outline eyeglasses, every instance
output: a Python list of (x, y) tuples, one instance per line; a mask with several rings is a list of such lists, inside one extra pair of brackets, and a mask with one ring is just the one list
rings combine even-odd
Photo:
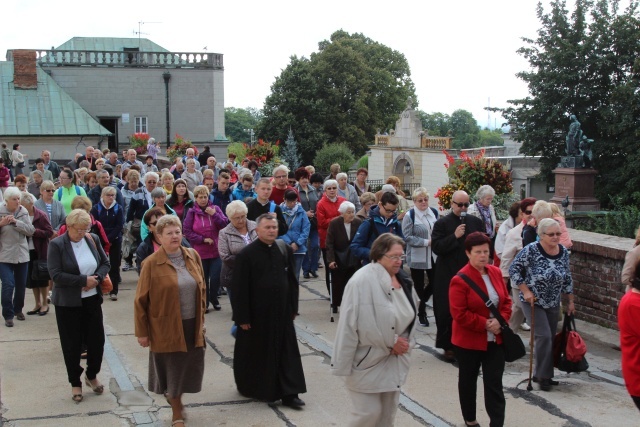
[(92, 230), (90, 228), (86, 229), (79, 229), (75, 227), (69, 227), (79, 233), (84, 234), (88, 233)]
[(556, 232), (554, 233), (543, 233), (546, 235), (552, 237), (560, 237), (562, 233), (560, 232)]
[(283, 179), (287, 178), (287, 175), (283, 175), (279, 176), (274, 176), (275, 179)]
[(468, 208), (470, 205), (470, 203), (466, 202), (468, 203), (460, 203), (453, 201), (451, 202), (457, 205), (457, 206), (463, 208), (461, 207)]
[(406, 259), (406, 255), (396, 256), (389, 256), (385, 254), (383, 256), (389, 259), (394, 262), (401, 261), (405, 261)]
[(524, 211), (524, 212), (526, 215), (530, 215), (532, 214), (532, 210), (526, 210), (528, 211)]
[(47, 192), (51, 192), (51, 193), (55, 191), (52, 189), (47, 189), (42, 191)]
[(420, 198), (422, 199), (417, 199), (413, 202), (418, 203), (428, 202), (429, 199), (427, 198)]
[(292, 184), (292, 186), (296, 184), (296, 181), (294, 180), (290, 180), (288, 181), (291, 186)]
[(386, 211), (388, 213), (392, 213), (396, 211), (397, 207), (398, 206), (393, 206), (390, 208), (385, 207), (387, 206), (381, 205), (379, 206)]
[(153, 180), (149, 180), (145, 182), (148, 184), (155, 184), (158, 182)]
[(325, 190), (337, 190), (337, 187), (326, 187)]

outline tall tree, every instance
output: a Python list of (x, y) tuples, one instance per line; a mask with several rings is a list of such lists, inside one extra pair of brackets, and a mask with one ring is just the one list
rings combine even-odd
[(287, 139), (285, 142), (284, 149), (280, 151), (283, 159), (287, 164), (290, 170), (295, 171), (299, 167), (301, 163), (296, 141), (293, 134), (292, 130), (290, 127)]
[(640, 176), (637, 172), (640, 165), (640, 144), (638, 132), (640, 121), (640, 92), (637, 63), (634, 70), (634, 62), (640, 53), (640, 22), (637, 11), (637, 1), (632, 1), (624, 11), (620, 11), (618, 0), (576, 0), (572, 13), (567, 9), (565, 1), (553, 0), (547, 13), (539, 3), (537, 13), (541, 26), (535, 39), (522, 38), (526, 45), (517, 51), (529, 61), (530, 69), (517, 74), (529, 86), (529, 96), (509, 101), (511, 107), (498, 109), (515, 127), (517, 139), (523, 142), (522, 151), (528, 155), (541, 155), (542, 172), (550, 182), (554, 168), (565, 151), (565, 135), (568, 128), (570, 114), (575, 114), (582, 124), (582, 131), (593, 140), (594, 168), (600, 171), (597, 177), (596, 194), (603, 203), (609, 203), (609, 195), (618, 195), (626, 202), (640, 202)]
[(415, 88), (411, 80), (409, 66), (403, 54), (357, 33), (353, 34), (340, 30), (332, 34), (330, 40), (320, 41), (318, 52), (312, 53), (309, 59), (293, 56), (290, 63), (272, 85), (272, 92), (265, 101), (264, 117), (258, 128), (259, 136), (269, 140), (284, 139), (289, 126), (295, 127), (303, 162), (308, 163), (312, 161), (316, 152), (325, 144), (336, 142), (345, 143), (357, 155), (362, 154), (373, 140), (377, 128), (391, 128), (399, 112), (405, 108), (408, 97), (415, 99)]
[(255, 129), (262, 117), (262, 112), (259, 110), (251, 107), (243, 108), (227, 107), (225, 110), (225, 131), (228, 139), (233, 142), (238, 142), (245, 141), (249, 142), (250, 138), (250, 133), (246, 132), (245, 129)]

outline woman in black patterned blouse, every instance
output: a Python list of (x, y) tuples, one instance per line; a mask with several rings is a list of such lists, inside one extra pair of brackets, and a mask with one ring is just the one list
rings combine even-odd
[(566, 294), (568, 299), (567, 314), (575, 313), (573, 290), (568, 251), (559, 242), (561, 234), (559, 223), (550, 218), (544, 218), (538, 225), (537, 231), (540, 241), (527, 245), (515, 258), (509, 270), (512, 285), (520, 289), (520, 299), (523, 303), (522, 307), (529, 324), (531, 324), (531, 316), (535, 314), (535, 357), (536, 361), (533, 380), (540, 383), (540, 388), (545, 391), (549, 391), (552, 385), (558, 385), (553, 379), (553, 341), (559, 317), (559, 310), (561, 294)]

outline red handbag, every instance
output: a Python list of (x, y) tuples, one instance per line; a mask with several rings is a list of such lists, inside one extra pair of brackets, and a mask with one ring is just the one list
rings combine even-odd
[(586, 344), (577, 331), (576, 333), (575, 317), (565, 314), (562, 331), (556, 334), (553, 341), (554, 366), (560, 370), (566, 372), (582, 372), (588, 369), (589, 366), (585, 356), (587, 351)]

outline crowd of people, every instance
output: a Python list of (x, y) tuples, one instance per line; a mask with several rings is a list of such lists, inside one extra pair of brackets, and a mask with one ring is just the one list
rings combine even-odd
[[(98, 395), (105, 389), (98, 379), (104, 343), (101, 305), (104, 297), (117, 302), (122, 271), (137, 270), (139, 277), (135, 298), (135, 332), (139, 345), (149, 348), (149, 390), (164, 395), (172, 408), (174, 425), (184, 424), (183, 394), (200, 392), (204, 371), (205, 313), (222, 310), (219, 298), (227, 294), (232, 308), (232, 333), (236, 339), (234, 371), (238, 391), (245, 396), (298, 408), (306, 404), (298, 395), (307, 391), (293, 323), (298, 311), (299, 280), (319, 277), (318, 270), (323, 267), (332, 314), (340, 313), (330, 371), (344, 377), (354, 407), (352, 425), (392, 425), (397, 408), (400, 388), (406, 379), (417, 325), (428, 327), (427, 301), (433, 298), (437, 346), (444, 361), (459, 363), (459, 402), (465, 425), (476, 425), (476, 387), (478, 372), (482, 367), (486, 407), (493, 426), (503, 426), (506, 408), (501, 384), (505, 361), (502, 345), (502, 327), (483, 299), (460, 277), (465, 276), (481, 289), (513, 330), (526, 329), (535, 320), (535, 367), (533, 379), (544, 392), (554, 387), (552, 346), (561, 304), (569, 315), (575, 312), (569, 255), (572, 244), (561, 213), (554, 205), (528, 197), (510, 206), (508, 219), (499, 225), (492, 202), (496, 192), (486, 184), (478, 189), (473, 202), (464, 190), (453, 193), (450, 213), (443, 215), (429, 204), (429, 194), (424, 187), (413, 191), (411, 208), (397, 178), (391, 176), (376, 194), (367, 183), (368, 170), (359, 168), (352, 183), (336, 163), (326, 178), (309, 166), (290, 171), (285, 165), (276, 166), (271, 177), (261, 177), (257, 163), (247, 158), (238, 163), (234, 154), (220, 165), (207, 147), (197, 158), (192, 148), (167, 169), (157, 166), (158, 144), (154, 141), (143, 164), (134, 150), (110, 154), (91, 147), (61, 168), (45, 149), (27, 175), (18, 145), (10, 155), (11, 171), (0, 157), (0, 186), (4, 191), (0, 207), (0, 279), (2, 283), (2, 313), (8, 328), (25, 319), (25, 288), (33, 289), (34, 306), (26, 315), (47, 315), (50, 301), (54, 306), (73, 401), (83, 401), (81, 356), (88, 359), (84, 383)], [(639, 306), (638, 250), (627, 258), (623, 279), (631, 290), (621, 307), (623, 370), (638, 379), (638, 328), (632, 320)], [(640, 390), (632, 387), (628, 390), (640, 406)], [(48, 266), (48, 278), (37, 277), (43, 263)], [(107, 294), (102, 290), (105, 282), (112, 284)]]

